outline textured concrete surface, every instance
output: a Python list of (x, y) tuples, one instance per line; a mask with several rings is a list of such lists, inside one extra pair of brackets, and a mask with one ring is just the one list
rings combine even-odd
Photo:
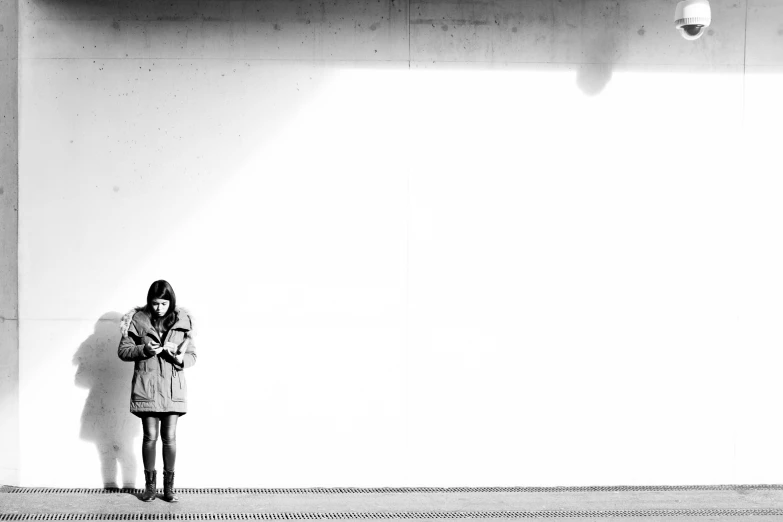
[(22, 3), (25, 38), (22, 47), (23, 58), (155, 58), (188, 59), (197, 58), (253, 60), (258, 59), (285, 60), (340, 60), (383, 61), (408, 59), (407, 2), (390, 0), (368, 2), (361, 0), (338, 0), (333, 2), (235, 1), (201, 2), (194, 0), (171, 2), (95, 2), (55, 0), (28, 0)]
[(18, 481), (19, 429), (18, 300), (18, 77), (17, 45), (18, 41), (17, 0), (0, 0), (0, 420), (0, 441), (0, 481), (13, 482)]
[(697, 510), (780, 509), (783, 505), (783, 490), (748, 489), (737, 491), (645, 491), (536, 492), (513, 493), (495, 492), (422, 493), (258, 494), (179, 494), (181, 501), (172, 505), (159, 499), (146, 504), (131, 493), (108, 494), (51, 493), (17, 494), (0, 493), (0, 513), (18, 514), (91, 513), (249, 513), (386, 512), (416, 511), (433, 512), (468, 511), (482, 512), (497, 511), (561, 511)]
[(783, 27), (780, 22), (783, 18), (783, 3), (775, 0), (748, 0), (747, 28), (744, 32), (747, 38), (745, 62), (748, 66), (783, 66)]
[(605, 63), (643, 65), (703, 64), (726, 65), (742, 63), (744, 46), (745, 0), (712, 0), (710, 4), (716, 23), (695, 46), (679, 38), (673, 38), (673, 5), (669, 2), (617, 2), (613, 0), (559, 1), (541, 0), (527, 1), (503, 0), (496, 2), (427, 1), (411, 1), (411, 52), (413, 60), (471, 62), (573, 63), (586, 64)]
[(781, 64), (780, 3), (758, 0), (711, 0), (713, 23), (706, 35), (694, 43), (673, 37), (671, 2), (618, 2), (611, 0), (589, 0), (581, 2), (561, 2), (546, 0), (485, 2), (340, 0), (333, 2), (199, 2), (192, 0), (173, 2), (96, 2), (55, 0), (28, 0), (21, 2), (25, 35), (22, 48), (24, 58), (120, 58), (320, 60), (458, 62), (687, 65)]
[[(713, 0), (714, 24), (701, 40), (686, 43), (672, 28), (673, 1), (542, 1), (164, 1), (25, 0), (20, 2), (21, 58), (22, 330), (20, 359), (5, 359), (11, 370), (21, 366), (22, 443), (7, 454), (22, 460), (23, 484), (90, 486), (141, 483), (139, 424), (127, 411), (129, 369), (115, 357), (117, 315), (140, 303), (151, 280), (166, 276), (201, 321), (202, 359), (191, 375), (192, 411), (181, 423), (179, 468), (199, 487), (230, 476), (235, 485), (523, 483), (629, 483), (781, 482), (783, 421), (775, 414), (780, 390), (783, 250), (771, 238), (783, 237), (783, 193), (775, 167), (780, 103), (781, 36), (777, 2)], [(760, 146), (743, 150), (738, 137), (743, 119), (759, 126)], [(141, 232), (153, 214), (166, 226), (158, 233)], [(677, 162), (685, 147), (697, 151), (696, 161)], [(237, 424), (231, 434), (217, 428), (226, 418)]]

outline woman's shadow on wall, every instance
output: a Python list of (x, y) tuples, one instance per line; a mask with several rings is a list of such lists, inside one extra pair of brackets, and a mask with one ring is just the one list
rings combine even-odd
[[(88, 392), (81, 418), (80, 438), (94, 443), (98, 452), (104, 488), (130, 488), (135, 488), (137, 468), (137, 458), (133, 451), (134, 441), (140, 434), (140, 425), (129, 411), (130, 388), (133, 366), (118, 359), (117, 348), (121, 337), (119, 324), (122, 314), (115, 312), (107, 312), (96, 322), (94, 332), (79, 347), (73, 358), (73, 364), (77, 367), (75, 375), (75, 386), (86, 388)], [(118, 471), (121, 471), (122, 480), (118, 483)]]

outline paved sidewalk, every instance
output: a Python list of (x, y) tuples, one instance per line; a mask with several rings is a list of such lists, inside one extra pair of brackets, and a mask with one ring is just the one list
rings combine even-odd
[(306, 518), (308, 514), (329, 514), (329, 518), (374, 519), (384, 518), (413, 519), (461, 518), (502, 520), (506, 511), (509, 519), (530, 518), (650, 519), (661, 520), (714, 520), (783, 521), (783, 489), (666, 490), (660, 491), (650, 490), (507, 492), (498, 491), (434, 492), (395, 492), (215, 493), (178, 493), (181, 502), (170, 504), (159, 498), (149, 503), (142, 502), (133, 494), (127, 492), (97, 493), (82, 492), (50, 493), (11, 492), (13, 488), (3, 487), (0, 491), (0, 520), (12, 520), (11, 515), (17, 515), (17, 520), (31, 519), (30, 515), (57, 515), (64, 521), (64, 515), (82, 515), (217, 514), (286, 514), (291, 518)]

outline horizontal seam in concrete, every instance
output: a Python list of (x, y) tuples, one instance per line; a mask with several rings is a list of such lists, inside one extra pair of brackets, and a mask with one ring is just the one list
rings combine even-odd
[[(237, 62), (284, 62), (317, 64), (340, 63), (394, 63), (407, 64), (409, 60), (391, 59), (387, 60), (377, 59), (322, 59), (300, 58), (237, 58), (229, 57), (225, 58), (215, 57), (142, 57), (138, 56), (116, 57), (103, 57), (89, 56), (87, 57), (19, 57), (20, 60), (36, 61), (41, 60), (145, 60), (204, 61)], [(713, 68), (726, 67), (742, 67), (744, 63), (712, 63), (708, 64), (690, 63), (658, 63), (636, 62), (589, 62), (525, 61), (482, 61), (417, 60), (413, 59), (411, 63), (431, 64), (446, 63), (451, 64), (538, 65), (601, 65), (646, 67), (650, 66), (661, 67)], [(779, 65), (770, 65), (770, 67), (783, 67), (783, 63)]]
[(152, 60), (191, 61), (248, 62), (246, 61), (259, 62), (280, 62), (303, 63), (317, 64), (328, 63), (351, 63), (355, 62), (370, 63), (394, 63), (407, 64), (407, 59), (363, 59), (359, 58), (353, 59), (322, 59), (300, 58), (246, 58), (224, 57), (164, 57), (154, 56), (150, 57), (140, 56), (112, 57), (106, 57), (88, 56), (86, 57), (20, 57), (21, 60), (37, 61), (40, 60)]
[[(95, 321), (91, 318), (79, 318), (67, 317), (65, 318), (51, 317), (35, 318), (27, 317), (20, 317), (21, 320), (28, 321), (90, 321)], [(111, 319), (99, 319), (102, 321), (114, 321)], [(119, 322), (119, 317), (118, 317), (115, 322)]]

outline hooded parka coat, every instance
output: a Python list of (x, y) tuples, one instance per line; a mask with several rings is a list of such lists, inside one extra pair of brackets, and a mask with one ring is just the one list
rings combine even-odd
[[(192, 338), (192, 324), (190, 316), (184, 309), (178, 307), (174, 310), (178, 318), (162, 340), (152, 325), (149, 316), (139, 308), (128, 312), (121, 321), (122, 338), (118, 347), (118, 355), (121, 360), (134, 362), (134, 370), (131, 385), (130, 412), (140, 416), (146, 413), (176, 413), (185, 414), (187, 410), (187, 386), (184, 369), (194, 366), (196, 359), (196, 353)], [(181, 365), (172, 357), (164, 351), (157, 355), (148, 355), (143, 348), (148, 341), (154, 341), (162, 346), (167, 342), (171, 342), (184, 349), (184, 359)]]

